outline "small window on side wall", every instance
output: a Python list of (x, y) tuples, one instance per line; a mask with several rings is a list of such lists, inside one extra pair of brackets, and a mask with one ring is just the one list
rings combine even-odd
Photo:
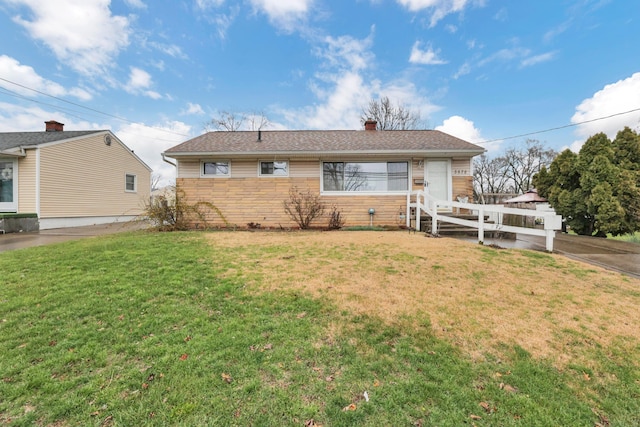
[(289, 176), (288, 161), (260, 161), (260, 176)]
[(137, 179), (136, 175), (132, 174), (126, 174), (125, 177), (125, 191), (128, 192), (136, 192), (137, 190)]
[(230, 165), (229, 161), (202, 161), (201, 164), (201, 176), (206, 177), (226, 177), (230, 176)]

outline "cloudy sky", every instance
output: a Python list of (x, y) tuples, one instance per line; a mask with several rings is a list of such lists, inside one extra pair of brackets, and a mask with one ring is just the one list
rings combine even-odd
[(426, 128), (436, 128), (486, 147), (491, 155), (533, 137), (556, 149), (579, 146), (589, 136), (602, 130), (611, 136), (626, 125), (640, 131), (640, 109), (640, 93), (640, 1), (633, 0), (183, 0), (0, 0), (0, 131), (41, 131), (46, 120), (63, 121), (66, 130), (110, 129), (167, 181), (175, 177), (172, 167), (161, 161), (161, 151), (203, 133), (207, 122), (224, 110), (247, 115), (262, 113), (271, 121), (270, 129), (359, 129), (361, 111), (370, 99), (385, 96), (420, 113)]

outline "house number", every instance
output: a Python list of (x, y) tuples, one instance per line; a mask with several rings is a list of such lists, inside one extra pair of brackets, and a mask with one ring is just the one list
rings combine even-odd
[(455, 176), (468, 176), (469, 174), (469, 170), (467, 169), (460, 168), (456, 169), (453, 169), (452, 174)]

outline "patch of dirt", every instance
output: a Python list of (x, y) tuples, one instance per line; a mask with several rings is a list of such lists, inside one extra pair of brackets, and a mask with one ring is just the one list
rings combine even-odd
[(498, 355), (507, 346), (519, 345), (535, 357), (550, 358), (561, 368), (598, 346), (605, 347), (613, 342), (631, 349), (640, 343), (640, 281), (557, 255), (509, 249), (498, 249), (448, 238), (430, 239), (421, 234), (402, 232), (333, 232), (275, 233), (245, 232), (210, 233), (209, 242), (234, 260), (227, 275), (243, 277), (247, 284), (256, 286), (261, 290), (298, 289), (315, 296), (329, 297), (340, 307), (351, 311), (380, 317), (391, 324), (403, 315), (424, 314), (428, 316), (435, 334), (450, 341), (476, 358), (484, 358), (487, 354)]

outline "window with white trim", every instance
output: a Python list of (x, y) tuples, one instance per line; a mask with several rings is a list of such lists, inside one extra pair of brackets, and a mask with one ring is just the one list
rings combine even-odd
[(259, 169), (260, 176), (289, 176), (289, 166), (288, 161), (261, 161), (260, 164), (260, 171)]
[(126, 174), (125, 177), (125, 191), (130, 192), (136, 192), (137, 190), (137, 176), (134, 174)]
[(201, 164), (201, 176), (206, 177), (226, 177), (230, 176), (230, 161), (202, 161)]
[(323, 182), (323, 191), (350, 192), (385, 192), (408, 191), (408, 186), (409, 174), (408, 162), (323, 162), (322, 176)]

